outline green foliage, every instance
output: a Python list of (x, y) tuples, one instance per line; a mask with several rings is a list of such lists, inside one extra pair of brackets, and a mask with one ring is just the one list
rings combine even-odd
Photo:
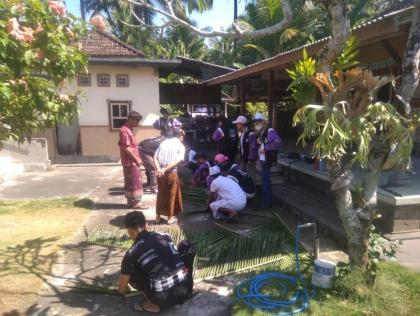
[(348, 39), (345, 47), (341, 53), (337, 58), (337, 59), (333, 64), (333, 69), (336, 70), (346, 70), (355, 66), (359, 64), (359, 63), (356, 59), (359, 53), (358, 46), (359, 43), (354, 35), (350, 35)]
[(266, 103), (264, 102), (247, 102), (245, 106), (246, 112), (248, 114), (251, 116), (255, 115), (257, 113), (263, 113), (267, 118), (268, 116), (268, 107)]
[[(403, 316), (418, 315), (420, 312), (420, 302), (418, 298), (420, 294), (420, 274), (412, 271), (396, 263), (386, 262), (380, 262), (377, 283), (373, 287), (366, 284), (364, 271), (358, 270), (354, 270), (347, 275), (337, 279), (332, 290), (325, 290), (317, 289), (315, 296), (312, 297), (308, 309), (299, 315), (323, 316), (330, 315), (352, 316), (365, 315), (385, 316), (390, 315), (399, 315)], [(233, 295), (234, 302), (232, 308), (232, 316), (265, 316), (270, 314), (265, 313), (255, 310), (249, 308), (239, 301), (235, 299), (235, 295)], [(274, 267), (270, 270), (280, 270)]]
[[(0, 2), (0, 140), (11, 138), (20, 141), (31, 135), (32, 131), (52, 127), (59, 123), (69, 123), (77, 112), (77, 101), (76, 97), (62, 90), (62, 85), (65, 80), (70, 80), (80, 72), (85, 70), (86, 56), (80, 52), (77, 42), (84, 33), (84, 25), (71, 15), (62, 16), (54, 14), (46, 1), (34, 0), (23, 1), (13, 0), (5, 0)], [(25, 40), (10, 34), (10, 20), (16, 18), (19, 25), (19, 32), (26, 30), (28, 36)]]
[(305, 105), (311, 103), (315, 99), (316, 95), (316, 87), (309, 79), (315, 75), (316, 67), (316, 60), (308, 55), (306, 49), (304, 49), (302, 54), (302, 59), (294, 63), (294, 69), (286, 69), (287, 72), (292, 80), (291, 84), (288, 86), (287, 90), (290, 90), (293, 97), (299, 104)]
[(398, 154), (407, 161), (412, 149), (413, 143), (412, 138), (414, 134), (415, 127), (419, 122), (417, 118), (406, 118), (399, 114), (397, 110), (391, 104), (379, 102), (371, 104), (367, 107), (365, 112), (357, 116), (352, 116), (348, 114), (351, 112), (348, 101), (341, 101), (331, 107), (326, 105), (307, 105), (298, 110), (294, 118), (294, 124), (303, 124), (303, 131), (299, 139), (305, 146), (309, 139), (315, 138), (313, 147), (315, 152), (319, 157), (333, 161), (341, 161), (344, 156), (348, 157), (351, 163), (358, 163), (365, 167), (370, 157), (371, 149), (377, 136), (380, 136), (382, 142), (390, 144), (398, 144)]

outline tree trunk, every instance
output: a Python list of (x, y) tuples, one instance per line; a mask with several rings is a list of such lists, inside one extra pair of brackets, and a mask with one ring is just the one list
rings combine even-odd
[[(367, 230), (367, 224), (359, 219), (358, 212), (354, 207), (352, 194), (350, 189), (351, 183), (335, 191), (334, 190), (335, 204), (348, 241), (348, 247), (347, 251), (349, 256), (350, 265), (365, 268), (368, 261), (368, 252), (369, 238)], [(349, 169), (342, 168), (340, 164), (332, 162), (329, 162), (328, 168), (330, 173), (331, 183), (332, 183)]]
[(400, 102), (399, 107), (403, 115), (407, 115), (411, 113), (410, 102), (418, 86), (420, 75), (419, 69), (420, 57), (420, 0), (416, 0), (410, 30), (403, 58), (402, 67), (402, 76), (401, 85), (398, 93)]
[(368, 252), (369, 238), (366, 224), (360, 221), (358, 217), (357, 210), (354, 209), (352, 195), (350, 190), (350, 186), (347, 186), (335, 192), (335, 200), (336, 206), (339, 212), (339, 216), (344, 228), (348, 241), (348, 252), (350, 264), (353, 266), (362, 267), (362, 268), (366, 266), (368, 261)]
[(331, 37), (328, 43), (326, 48), (322, 51), (318, 60), (318, 64), (317, 66), (318, 72), (325, 73), (330, 73), (332, 64), (337, 57), (341, 53), (345, 46), (349, 35), (349, 22), (348, 17), (346, 12), (346, 8), (342, 0), (329, 0), (325, 2), (328, 8), (331, 25)]

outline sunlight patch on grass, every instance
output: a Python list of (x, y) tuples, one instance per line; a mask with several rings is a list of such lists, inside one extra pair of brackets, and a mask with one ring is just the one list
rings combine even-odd
[(88, 210), (74, 206), (75, 199), (71, 198), (46, 200), (0, 201), (0, 218), (1, 228), (0, 251), (0, 314), (13, 311), (24, 314), (27, 308), (36, 302), (37, 295), (43, 283), (43, 278), (50, 274), (52, 266), (57, 258), (57, 251), (64, 242), (72, 237), (75, 231), (80, 229)]
[[(373, 315), (377, 316), (400, 315), (420, 315), (420, 274), (412, 271), (396, 263), (387, 262), (380, 264), (381, 270), (378, 275), (376, 284), (372, 289), (364, 285), (358, 272), (353, 273), (347, 277), (335, 283), (334, 289), (330, 291), (318, 291), (315, 297), (311, 300), (309, 309), (299, 315), (329, 316), (340, 315), (340, 316)], [(248, 308), (245, 304), (234, 298), (234, 303), (232, 309), (232, 316), (256, 316), (271, 315), (266, 313)]]

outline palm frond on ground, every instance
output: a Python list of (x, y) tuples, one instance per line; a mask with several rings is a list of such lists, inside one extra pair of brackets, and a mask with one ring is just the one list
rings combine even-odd
[[(220, 225), (213, 229), (205, 231), (191, 232), (187, 231), (180, 227), (173, 227), (165, 225), (148, 225), (148, 230), (156, 231), (169, 234), (176, 244), (185, 239), (190, 240), (195, 246), (197, 250), (197, 258), (195, 264), (195, 279), (201, 280), (254, 269), (274, 262), (286, 268), (292, 265), (294, 261), (293, 248), (293, 238), (288, 230), (283, 228), (283, 224), (279, 223), (275, 225), (272, 218), (267, 218), (267, 225), (257, 225), (253, 231), (245, 236), (241, 234)], [(95, 230), (92, 234), (87, 237), (88, 242), (109, 247), (117, 247), (126, 249), (130, 247), (132, 243), (128, 238), (124, 230), (119, 229), (107, 226), (102, 226)]]

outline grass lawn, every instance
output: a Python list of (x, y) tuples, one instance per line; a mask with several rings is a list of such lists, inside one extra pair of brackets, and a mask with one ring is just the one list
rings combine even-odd
[(24, 314), (31, 305), (36, 303), (37, 295), (43, 283), (43, 279), (49, 275), (53, 264), (57, 257), (57, 252), (62, 244), (72, 236), (76, 230), (80, 229), (88, 210), (73, 206), (75, 199), (68, 198), (54, 200), (0, 201), (0, 221), (1, 225), (0, 234), (0, 314), (18, 315)]
[[(381, 270), (378, 275), (376, 284), (373, 288), (369, 288), (361, 284), (360, 280), (361, 276), (357, 273), (352, 274), (340, 281), (336, 282), (334, 290), (318, 292), (315, 297), (311, 300), (309, 309), (298, 315), (303, 315), (332, 316), (337, 315), (342, 316), (371, 315), (377, 316), (416, 315), (420, 315), (420, 273), (416, 273), (396, 263), (386, 262), (388, 263), (381, 263)], [(234, 303), (232, 309), (232, 316), (252, 316), (273, 315), (250, 309), (244, 304), (234, 297)]]

